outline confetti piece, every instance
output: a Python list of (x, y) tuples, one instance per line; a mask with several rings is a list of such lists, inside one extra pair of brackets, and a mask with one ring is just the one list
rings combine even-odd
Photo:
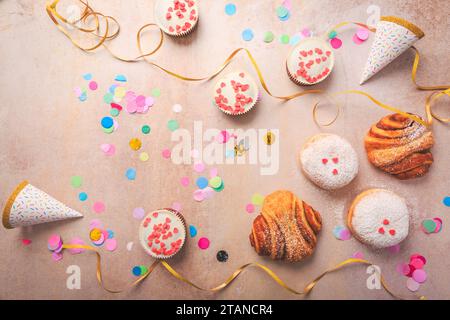
[(174, 202), (172, 205), (172, 209), (176, 210), (176, 211), (180, 212), (182, 208), (181, 203), (177, 202)]
[(91, 80), (92, 79), (92, 75), (91, 73), (87, 73), (83, 75), (83, 79), (87, 81)]
[(427, 275), (425, 271), (420, 269), (418, 269), (413, 272), (412, 277), (416, 282), (420, 283), (424, 283), (426, 281), (427, 277)]
[(111, 252), (116, 250), (117, 248), (117, 240), (115, 239), (107, 239), (105, 242), (105, 246), (106, 250), (111, 251)]
[(168, 149), (164, 149), (162, 152), (162, 154), (163, 158), (168, 159), (172, 158), (171, 157), (171, 151)]
[(264, 200), (264, 196), (260, 195), (262, 194), (256, 193), (252, 195), (251, 200), (252, 204), (256, 205), (257, 206), (263, 205), (262, 204)]
[(139, 266), (135, 266), (134, 268), (133, 266), (132, 273), (135, 276), (141, 276), (141, 267)]
[(428, 219), (422, 221), (421, 226), (423, 231), (428, 234), (432, 233), (436, 230), (437, 226), (435, 221)]
[(359, 259), (364, 259), (364, 256), (362, 252), (355, 252), (352, 256), (352, 258)]
[(87, 193), (83, 192), (82, 192), (80, 193), (79, 193), (78, 197), (80, 201), (85, 201), (89, 198), (88, 197)]
[(253, 213), (255, 211), (255, 207), (254, 205), (250, 203), (251, 204), (247, 204), (246, 207), (247, 214), (248, 213)]
[(333, 39), (337, 37), (337, 32), (334, 30), (332, 30), (328, 35), (329, 39)]
[(30, 245), (32, 242), (30, 239), (22, 239), (22, 244), (26, 246)]
[(228, 16), (232, 16), (232, 15), (236, 14), (236, 5), (232, 3), (228, 3), (225, 7), (225, 12)]
[(112, 108), (111, 107), (110, 114), (112, 117), (117, 117), (120, 113), (120, 111), (118, 109)]
[(205, 165), (201, 162), (198, 162), (194, 164), (194, 171), (196, 171), (198, 173), (202, 173), (205, 169)]
[(363, 42), (367, 40), (369, 37), (369, 33), (367, 29), (365, 28), (359, 28), (356, 33), (357, 38)]
[(142, 144), (141, 140), (137, 138), (134, 138), (129, 141), (129, 145), (131, 149), (136, 151), (140, 149), (142, 145)]
[(407, 289), (413, 292), (417, 292), (421, 285), (412, 278), (408, 278), (406, 282)]
[[(84, 241), (80, 238), (79, 237), (75, 237), (68, 243), (71, 245), (85, 245)], [(83, 252), (86, 250), (82, 248), (71, 248), (73, 249), (68, 249), (69, 253), (73, 254), (72, 255), (84, 253)]]
[(269, 31), (267, 31), (264, 35), (263, 41), (266, 43), (270, 43), (274, 40), (275, 36), (274, 36), (273, 32)]
[(298, 34), (295, 35), (290, 38), (289, 44), (293, 46), (297, 45), (300, 41), (301, 40), (301, 36)]
[(101, 213), (105, 211), (105, 204), (102, 202), (99, 201), (94, 203), (93, 208), (94, 212), (99, 213)]
[(77, 188), (81, 187), (82, 185), (82, 177), (80, 176), (72, 176), (71, 179), (71, 183), (72, 187)]
[(285, 21), (285, 19), (289, 17), (289, 10), (287, 8), (283, 6), (280, 6), (276, 8), (276, 12), (279, 19), (283, 21)]
[(350, 230), (349, 230), (345, 228), (343, 229), (339, 232), (339, 239), (345, 241), (351, 239), (351, 234)]
[(218, 169), (216, 168), (211, 168), (209, 172), (210, 179), (211, 178), (216, 177), (218, 174)]
[(120, 74), (118, 74), (117, 76), (116, 74), (115, 81), (123, 82), (126, 82), (127, 80), (127, 79), (124, 75)]
[(221, 177), (217, 176), (214, 177), (209, 180), (209, 184), (212, 188), (216, 189), (221, 187), (219, 186), (221, 186), (223, 181), (222, 181)]
[(143, 162), (145, 162), (149, 160), (149, 156), (147, 152), (141, 152), (139, 156), (139, 159)]
[(254, 35), (252, 30), (250, 29), (245, 29), (242, 33), (242, 37), (244, 41), (251, 41), (253, 39)]
[(144, 208), (140, 207), (138, 207), (133, 210), (133, 216), (134, 218), (139, 220), (143, 219), (144, 215), (145, 215), (145, 211)]
[(52, 255), (53, 260), (56, 262), (62, 260), (63, 257), (62, 253), (53, 252)]
[(358, 38), (356, 34), (354, 34), (352, 38), (353, 42), (358, 45), (360, 45), (364, 43), (364, 41), (362, 41), (362, 40)]
[(198, 244), (199, 248), (203, 250), (205, 250), (209, 248), (210, 244), (210, 242), (208, 238), (204, 237), (203, 237), (199, 239)]
[(172, 110), (173, 112), (178, 113), (182, 112), (183, 107), (179, 104), (175, 104), (174, 106), (173, 104)]
[(227, 261), (229, 256), (228, 257), (228, 253), (224, 250), (221, 250), (217, 252), (216, 257), (219, 262), (225, 262)]
[(181, 181), (182, 186), (186, 186), (185, 187), (189, 185), (190, 179), (189, 181), (189, 177), (182, 177), (180, 183)]
[(415, 258), (410, 261), (410, 265), (414, 267), (416, 269), (422, 269), (424, 265), (424, 264), (423, 260), (422, 260), (418, 258)]
[(199, 189), (194, 191), (193, 196), (194, 200), (198, 202), (202, 202), (205, 198), (205, 194), (204, 194), (203, 190)]
[(175, 120), (169, 120), (167, 124), (168, 129), (173, 132), (174, 131), (178, 129), (179, 127), (179, 123)]
[(443, 204), (448, 207), (450, 207), (450, 197), (448, 196), (443, 199)]
[(283, 34), (282, 36), (281, 34), (280, 41), (283, 44), (288, 44), (290, 39), (289, 35)]
[(101, 126), (106, 129), (109, 129), (113, 127), (114, 123), (112, 118), (110, 117), (103, 117), (101, 121)]
[(342, 40), (340, 40), (340, 39), (336, 37), (336, 38), (331, 39), (330, 43), (333, 49), (339, 49), (342, 45)]
[(311, 36), (311, 32), (308, 28), (304, 28), (301, 32), (304, 37), (309, 37)]
[(160, 97), (161, 93), (160, 89), (158, 88), (153, 88), (151, 92), (152, 97)]
[(134, 243), (132, 242), (128, 242), (126, 246), (126, 249), (129, 251), (131, 251)]
[(189, 231), (190, 237), (195, 237), (197, 234), (197, 228), (196, 230), (195, 226), (191, 225), (189, 227)]
[(113, 102), (113, 99), (114, 97), (112, 93), (109, 92), (105, 94), (103, 98), (104, 102), (107, 104), (109, 104)]
[(208, 186), (204, 189), (203, 190), (205, 198), (205, 199), (209, 199), (214, 195), (215, 191), (215, 190)]
[(149, 134), (151, 131), (151, 127), (148, 125), (143, 125), (141, 129), (142, 133), (145, 134)]
[(196, 182), (196, 185), (201, 189), (203, 189), (207, 187), (209, 182), (207, 178), (203, 177), (199, 177)]
[(136, 170), (133, 168), (128, 168), (126, 171), (125, 176), (126, 176), (128, 180), (135, 180), (136, 176)]
[(93, 91), (97, 90), (98, 86), (97, 82), (93, 81), (89, 82), (89, 89)]

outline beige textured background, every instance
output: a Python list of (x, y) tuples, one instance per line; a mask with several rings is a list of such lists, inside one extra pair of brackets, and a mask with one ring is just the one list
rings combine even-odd
[[(78, 235), (88, 242), (88, 226), (91, 219), (99, 218), (115, 232), (120, 245), (116, 252), (103, 254), (105, 280), (110, 287), (118, 288), (132, 280), (131, 266), (151, 262), (137, 243), (137, 229), (139, 222), (132, 217), (132, 209), (140, 205), (150, 210), (181, 202), (186, 220), (212, 241), (210, 249), (202, 252), (191, 239), (183, 252), (171, 262), (177, 270), (199, 284), (208, 287), (217, 285), (239, 266), (250, 261), (262, 262), (271, 268), (291, 285), (299, 289), (321, 272), (359, 251), (382, 268), (388, 282), (396, 292), (407, 294), (406, 278), (397, 274), (394, 268), (416, 251), (428, 258), (426, 269), (430, 278), (419, 291), (431, 299), (450, 298), (450, 272), (448, 218), (450, 210), (441, 204), (443, 197), (450, 194), (450, 152), (448, 147), (450, 128), (438, 123), (433, 127), (436, 143), (433, 152), (436, 161), (427, 177), (418, 180), (402, 182), (377, 171), (367, 163), (362, 141), (370, 125), (387, 113), (361, 97), (348, 96), (342, 117), (330, 128), (320, 129), (311, 121), (311, 106), (316, 98), (309, 97), (283, 103), (264, 94), (262, 101), (253, 112), (241, 118), (230, 118), (210, 106), (211, 83), (183, 83), (143, 63), (127, 64), (114, 60), (103, 49), (91, 55), (77, 50), (53, 27), (44, 10), (44, 1), (18, 0), (0, 0), (0, 97), (0, 203), (2, 207), (15, 185), (25, 179), (84, 214), (84, 219), (14, 230), (0, 229), (0, 299), (57, 299), (297, 299), (258, 270), (249, 270), (229, 288), (217, 294), (201, 292), (177, 281), (159, 267), (139, 288), (117, 295), (106, 293), (96, 283), (94, 254), (73, 255), (66, 253), (62, 261), (55, 264), (46, 248), (46, 238), (53, 233), (60, 233), (66, 240)], [(163, 47), (153, 58), (160, 64), (188, 75), (204, 75), (214, 70), (233, 49), (244, 45), (250, 49), (259, 63), (270, 87), (278, 95), (289, 94), (299, 89), (285, 75), (284, 60), (291, 47), (276, 41), (266, 45), (261, 39), (265, 31), (293, 34), (307, 26), (319, 33), (342, 20), (367, 21), (366, 9), (371, 4), (380, 5), (382, 14), (397, 15), (410, 19), (423, 28), (427, 36), (417, 44), (423, 56), (419, 76), (420, 82), (426, 84), (449, 83), (449, 1), (351, 1), (293, 1), (292, 17), (286, 22), (279, 22), (274, 10), (282, 1), (253, 1), (235, 0), (239, 13), (231, 17), (224, 15), (225, 0), (202, 0), (200, 25), (192, 36), (182, 40), (167, 39)], [(217, 166), (226, 186), (224, 191), (201, 203), (195, 203), (192, 198), (193, 186), (182, 189), (178, 180), (185, 175), (197, 177), (190, 166), (176, 166), (160, 157), (161, 149), (171, 145), (166, 123), (171, 118), (178, 119), (182, 127), (192, 130), (193, 120), (202, 120), (206, 128), (280, 128), (280, 170), (276, 176), (260, 176), (258, 166)], [(254, 192), (265, 194), (281, 188), (291, 189), (322, 213), (324, 225), (315, 255), (307, 261), (291, 265), (258, 257), (248, 243), (248, 235), (254, 216), (245, 212), (245, 206)], [(388, 188), (406, 197), (415, 217), (415, 223), (399, 254), (373, 251), (353, 240), (342, 242), (335, 239), (331, 231), (356, 193), (370, 187)], [(320, 131), (338, 133), (352, 142), (360, 157), (360, 174), (350, 186), (333, 193), (324, 192), (313, 185), (301, 174), (296, 163), (296, 154), (306, 138)], [(153, 87), (160, 87), (163, 93), (149, 114), (132, 117), (124, 113), (119, 117), (120, 129), (111, 136), (102, 133), (98, 120), (108, 112), (101, 97), (118, 73), (127, 75), (129, 88), (148, 94)], [(421, 114), (426, 93), (415, 90), (410, 80), (412, 53), (406, 53), (362, 88), (387, 103)], [(111, 46), (118, 54), (135, 56), (134, 35), (140, 25), (152, 21), (152, 0), (93, 1), (94, 8), (118, 18), (122, 27), (122, 34)], [(354, 266), (325, 278), (317, 286), (309, 299), (389, 299), (383, 290), (367, 290), (365, 267)], [(352, 29), (342, 34), (344, 46), (336, 52), (337, 60), (332, 77), (319, 87), (334, 91), (359, 87), (358, 83), (371, 43), (357, 46), (351, 41)], [(137, 136), (143, 123), (152, 125), (152, 133), (142, 139), (151, 161), (143, 164), (127, 146), (128, 139)], [(100, 86), (97, 92), (88, 92), (88, 100), (81, 104), (74, 95), (73, 87), (86, 84), (80, 75), (90, 71)], [(424, 216), (440, 216), (445, 223), (441, 234), (427, 236), (417, 228), (417, 223)], [(82, 272), (81, 290), (66, 290), (66, 268), (71, 264), (80, 265)], [(84, 177), (83, 190), (89, 194), (89, 200), (83, 203), (77, 199), (78, 191), (69, 186), (72, 174)], [(107, 159), (99, 150), (99, 145), (106, 142), (114, 143), (118, 149), (116, 156)], [(90, 209), (95, 199), (106, 202), (107, 211), (99, 216)], [(238, 56), (228, 69), (251, 68), (245, 56)], [(256, 39), (245, 44), (240, 35), (244, 28), (253, 28)], [(128, 182), (123, 173), (130, 165), (138, 169), (136, 182)], [(226, 249), (231, 257), (227, 263), (217, 263), (215, 256), (218, 249)], [(184, 105), (183, 113), (175, 115), (170, 108), (175, 102)], [(24, 236), (34, 242), (25, 248), (20, 241)], [(449, 115), (443, 102), (435, 109)], [(136, 242), (131, 252), (125, 246), (128, 241)]]

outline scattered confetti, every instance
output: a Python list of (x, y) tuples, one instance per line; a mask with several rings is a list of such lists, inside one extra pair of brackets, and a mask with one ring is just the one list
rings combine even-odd
[(420, 288), (420, 284), (417, 282), (412, 278), (408, 278), (406, 284), (407, 287), (410, 291), (415, 292)]
[(162, 152), (162, 154), (163, 158), (168, 159), (172, 158), (171, 157), (171, 153), (170, 149), (164, 149)]
[(182, 177), (180, 183), (181, 181), (182, 186), (186, 186), (185, 187), (189, 185), (190, 180), (189, 177)]
[(151, 131), (151, 127), (148, 125), (143, 125), (141, 129), (142, 133), (145, 134), (149, 134)]
[(207, 178), (203, 177), (199, 177), (196, 182), (196, 185), (201, 189), (205, 189), (208, 185), (209, 182)]
[(198, 202), (202, 202), (205, 198), (205, 194), (204, 194), (203, 190), (199, 189), (194, 191), (193, 196), (194, 200)]
[(448, 207), (450, 207), (450, 197), (448, 196), (443, 199), (443, 204)]
[(427, 234), (438, 233), (442, 230), (442, 223), (443, 225), (442, 219), (441, 219), (437, 217), (436, 218), (430, 219), (426, 219), (422, 221), (421, 226), (422, 231)]
[(295, 35), (290, 38), (289, 44), (293, 46), (297, 45), (300, 41), (301, 40), (301, 36), (298, 34)]
[(125, 176), (126, 176), (128, 180), (135, 180), (136, 176), (136, 170), (133, 168), (128, 168), (126, 171)]
[(105, 204), (103, 202), (97, 201), (99, 202), (95, 202), (93, 206), (93, 211), (96, 213), (101, 213), (105, 211)]
[(210, 244), (210, 243), (209, 239), (205, 237), (201, 237), (198, 242), (198, 245), (200, 249), (205, 250), (209, 248)]
[(244, 41), (251, 41), (253, 39), (254, 35), (252, 30), (250, 29), (245, 29), (242, 33), (242, 37)]
[(93, 91), (97, 90), (98, 86), (97, 82), (93, 81), (89, 82), (89, 89)]
[(228, 257), (228, 253), (224, 250), (220, 250), (219, 252), (218, 250), (216, 257), (219, 262), (225, 262), (227, 261), (229, 256)]
[(270, 131), (268, 131), (266, 135), (263, 138), (265, 144), (268, 145), (272, 145), (275, 141), (275, 135)]
[(106, 154), (104, 155), (110, 156), (114, 155), (116, 150), (115, 146), (111, 144), (103, 144), (100, 146), (101, 150)]
[(212, 178), (209, 181), (209, 185), (214, 189), (220, 188), (220, 186), (221, 186), (223, 182), (221, 178), (222, 177), (216, 176)]
[(151, 91), (152, 98), (153, 97), (160, 97), (161, 93), (160, 89), (158, 88), (153, 88)]
[(426, 263), (426, 258), (419, 254), (414, 254), (410, 256), (410, 260), (409, 264), (402, 263), (397, 266), (397, 271), (407, 277), (408, 277), (406, 284), (407, 287), (410, 291), (415, 292), (419, 290), (421, 284), (427, 280), (427, 274), (423, 268)]
[(115, 251), (117, 248), (117, 240), (115, 239), (108, 239), (106, 240), (105, 241), (105, 246), (106, 250), (111, 251)]
[(80, 176), (72, 176), (71, 179), (71, 184), (73, 188), (78, 188), (82, 186), (82, 177)]
[(189, 233), (190, 237), (195, 237), (197, 234), (197, 228), (196, 230), (195, 226), (191, 225), (189, 227)]
[(365, 42), (361, 40), (357, 37), (356, 33), (355, 35), (353, 35), (352, 39), (355, 44), (360, 45), (364, 43)]
[(105, 129), (109, 129), (113, 127), (114, 123), (112, 118), (110, 117), (103, 117), (101, 121), (101, 126)]
[(135, 219), (142, 220), (145, 214), (145, 212), (144, 208), (138, 207), (133, 210), (133, 216)]
[(275, 36), (274, 36), (273, 32), (269, 31), (267, 31), (264, 35), (263, 41), (266, 43), (270, 43), (274, 40)]
[(247, 213), (254, 213), (255, 209), (255, 208), (254, 204), (250, 204), (252, 203), (246, 205), (246, 209)]
[(227, 3), (229, 4), (226, 4), (225, 8), (225, 12), (228, 16), (232, 16), (232, 15), (236, 14), (236, 5), (232, 3)]
[(332, 39), (331, 38), (330, 43), (333, 49), (339, 49), (342, 45), (342, 40), (340, 40), (340, 39), (336, 37)]
[(256, 193), (252, 195), (251, 200), (252, 204), (259, 206), (262, 205), (262, 204), (264, 200), (264, 196), (260, 195), (262, 194)]
[[(84, 241), (81, 238), (75, 237), (68, 243), (71, 245), (85, 245)], [(86, 250), (82, 248), (70, 248), (72, 249), (68, 249), (69, 253), (73, 254), (72, 255), (84, 253), (83, 252)]]
[(129, 142), (129, 145), (131, 149), (136, 151), (140, 149), (142, 147), (142, 143), (140, 139), (136, 138), (132, 138)]
[(175, 120), (169, 120), (167, 124), (168, 129), (173, 132), (174, 131), (178, 129), (179, 127), (179, 123)]
[(144, 162), (148, 161), (149, 160), (149, 156), (147, 152), (141, 152), (139, 156), (139, 159)]
[(83, 75), (83, 79), (87, 81), (91, 80), (92, 79), (92, 75), (91, 73), (87, 73)]
[(301, 32), (304, 37), (311, 37), (311, 35), (312, 35), (310, 30), (308, 28), (304, 28)]
[(197, 171), (195, 172), (200, 173), (204, 171), (205, 170), (205, 166), (202, 162), (198, 162), (194, 164), (194, 171)]
[(285, 21), (290, 17), (290, 13), (288, 9), (284, 6), (283, 5), (276, 8), (276, 12), (278, 17), (281, 21)]
[(352, 258), (359, 259), (364, 259), (364, 257), (363, 253), (359, 252), (355, 252), (352, 256)]
[(281, 34), (280, 41), (283, 44), (289, 44), (290, 39), (289, 35), (283, 34), (282, 36)]
[(357, 38), (360, 40), (364, 42), (365, 41), (369, 38), (369, 33), (367, 29), (365, 28), (359, 28), (356, 33)]
[(120, 74), (118, 75), (116, 75), (115, 80), (121, 82), (126, 82), (127, 80), (127, 79), (124, 75)]
[(334, 30), (333, 30), (329, 32), (328, 37), (329, 39), (333, 39), (337, 37), (337, 32)]
[(143, 275), (147, 273), (148, 272), (148, 268), (146, 266), (142, 265), (138, 266), (133, 267), (132, 272), (133, 275), (138, 277)]
[(333, 229), (333, 233), (336, 238), (343, 241), (348, 240), (351, 238), (351, 231), (346, 228), (342, 226), (337, 226)]
[(22, 239), (22, 244), (26, 246), (30, 245), (32, 242), (32, 240), (28, 239)]
[(173, 104), (172, 110), (174, 113), (178, 113), (182, 112), (183, 107), (179, 104), (175, 104), (174, 106)]
[(86, 192), (80, 192), (78, 196), (79, 200), (82, 201), (86, 201), (88, 198), (88, 196)]

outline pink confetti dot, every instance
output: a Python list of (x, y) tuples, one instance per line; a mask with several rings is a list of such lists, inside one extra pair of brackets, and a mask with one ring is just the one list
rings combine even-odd
[(29, 239), (22, 239), (22, 241), (23, 245), (28, 246), (26, 245), (30, 245), (32, 241)]
[[(73, 238), (69, 243), (71, 245), (85, 245), (84, 241), (80, 238), (76, 237), (77, 238)], [(85, 251), (85, 249), (81, 248), (78, 248), (74, 249), (69, 249), (68, 251), (72, 254), (79, 254)]]
[(100, 213), (104, 212), (105, 208), (105, 204), (102, 202), (95, 202), (93, 206), (93, 208), (94, 212), (99, 213)]
[(210, 244), (210, 242), (208, 238), (204, 237), (203, 237), (199, 239), (198, 244), (199, 248), (203, 250), (205, 250), (209, 248)]
[(216, 168), (211, 168), (209, 174), (210, 178), (216, 177), (218, 174), (218, 169)]
[(117, 240), (115, 239), (107, 239), (105, 242), (105, 246), (106, 250), (111, 251), (115, 251), (117, 248)]
[(330, 43), (333, 49), (339, 49), (342, 45), (342, 40), (340, 40), (340, 39), (336, 37), (336, 38), (331, 39)]
[(197, 162), (199, 163), (195, 163), (194, 166), (194, 170), (199, 173), (203, 172), (205, 168), (205, 165), (201, 162)]
[(164, 149), (162, 152), (162, 154), (163, 158), (168, 159), (171, 157), (171, 153), (170, 149)]
[(407, 289), (413, 292), (415, 292), (420, 288), (420, 284), (417, 282), (412, 278), (408, 278), (406, 282)]
[(301, 32), (304, 37), (310, 37), (311, 35), (311, 31), (307, 28), (306, 28), (301, 31)]
[(177, 202), (174, 202), (172, 205), (172, 209), (176, 210), (176, 211), (180, 212), (182, 208), (181, 203)]
[(425, 271), (420, 269), (418, 269), (413, 272), (412, 277), (416, 282), (420, 283), (424, 283), (426, 281), (427, 277), (427, 275)]
[(364, 43), (364, 41), (359, 38), (355, 33), (352, 38), (352, 39), (355, 44), (360, 45)]
[(349, 240), (351, 238), (351, 234), (349, 230), (348, 229), (344, 229), (340, 231), (339, 236), (340, 240)]
[(206, 186), (206, 188), (202, 190), (204, 195), (205, 200), (206, 199), (208, 199), (212, 198), (212, 197), (215, 193), (215, 192), (212, 188), (208, 186), (207, 188)]
[(198, 202), (202, 202), (205, 198), (205, 194), (204, 194), (203, 190), (199, 189), (194, 191), (193, 196), (194, 200)]
[(133, 210), (133, 217), (136, 219), (140, 220), (144, 217), (145, 213), (145, 212), (144, 208), (138, 207)]
[(247, 214), (248, 213), (253, 213), (255, 211), (255, 207), (254, 205), (250, 203), (251, 204), (247, 204), (246, 207)]
[(55, 261), (59, 261), (63, 258), (63, 254), (61, 252), (57, 253), (58, 252), (53, 252), (52, 255), (52, 259)]
[(362, 252), (355, 252), (352, 256), (352, 258), (359, 259), (364, 259), (364, 256)]
[(187, 186), (189, 185), (190, 181), (189, 177), (182, 177), (181, 180), (181, 185), (186, 187)]
[(89, 83), (89, 88), (94, 91), (95, 90), (97, 90), (98, 86), (97, 82), (93, 81), (92, 81), (90, 82)]
[(369, 37), (369, 32), (368, 30), (364, 28), (360, 28), (356, 33), (356, 37), (357, 36), (359, 40), (364, 41), (366, 41)]
[(416, 269), (422, 269), (424, 265), (424, 264), (423, 260), (422, 260), (418, 258), (415, 258), (410, 261), (410, 265), (411, 265)]

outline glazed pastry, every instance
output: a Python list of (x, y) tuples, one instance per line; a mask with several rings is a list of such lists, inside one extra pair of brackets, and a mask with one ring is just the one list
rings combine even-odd
[(303, 147), (300, 153), (300, 163), (305, 174), (313, 183), (322, 188), (328, 190), (334, 190), (343, 187), (351, 182), (357, 176), (359, 164), (357, 155), (355, 151), (348, 141), (336, 135), (330, 134), (319, 134), (310, 138)]
[(409, 228), (409, 212), (405, 200), (391, 191), (380, 189), (370, 189), (357, 196), (351, 205), (347, 217), (347, 224), (353, 235), (361, 242), (376, 248), (387, 248), (398, 244), (408, 236)]
[(330, 75), (334, 65), (334, 53), (328, 44), (322, 39), (314, 37), (302, 39), (292, 50), (286, 62), (287, 71), (289, 76), (292, 81), (299, 85), (314, 85), (326, 79)]
[(372, 126), (365, 139), (365, 146), (369, 160), (373, 165), (386, 172), (402, 180), (416, 178), (425, 175), (433, 162), (433, 157), (430, 149), (434, 143), (433, 134), (424, 126), (400, 114), (393, 114), (383, 118), (376, 124)]
[(153, 257), (159, 259), (166, 259), (172, 257), (180, 251), (186, 240), (186, 227), (184, 218), (180, 213), (172, 209), (161, 209), (149, 213), (142, 221), (139, 231), (139, 236), (140, 242), (146, 252)]
[(264, 256), (268, 256), (272, 259), (293, 262), (299, 261), (311, 255), (315, 248), (317, 241), (316, 236), (322, 227), (322, 223), (320, 214), (303, 201), (299, 200), (291, 191), (277, 191), (265, 197), (262, 209), (261, 214), (257, 216), (253, 222), (252, 232), (249, 237), (251, 244), (259, 255)]
[(155, 5), (154, 12), (156, 22), (160, 29), (167, 34), (173, 36), (184, 36), (192, 32), (198, 21), (198, 9), (197, 0), (158, 0)]
[(241, 115), (251, 110), (258, 101), (259, 92), (257, 84), (247, 72), (243, 71), (229, 73), (218, 81), (217, 82), (214, 87), (214, 97), (213, 104), (225, 113), (231, 115)]

